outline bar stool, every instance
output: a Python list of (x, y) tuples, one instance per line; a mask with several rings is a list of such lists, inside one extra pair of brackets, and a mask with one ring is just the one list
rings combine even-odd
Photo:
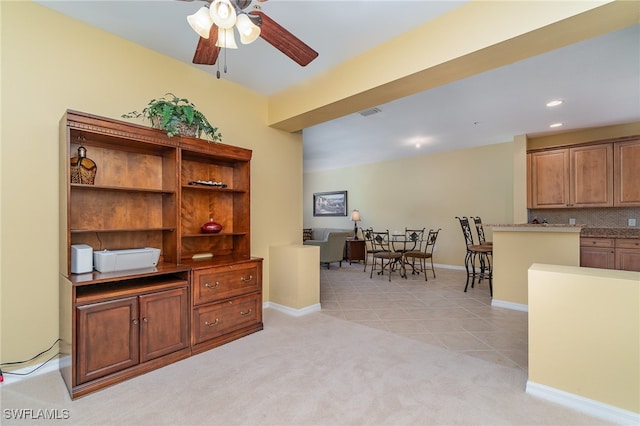
[[(489, 283), (490, 294), (492, 297), (492, 244), (475, 244), (468, 217), (455, 217), (459, 220), (465, 241), (466, 247), (465, 264), (465, 268), (467, 272), (467, 278), (464, 290), (466, 293), (471, 279), (471, 288), (473, 288), (477, 277), (479, 283), (486, 278)], [(479, 271), (476, 271), (476, 263), (479, 263)]]

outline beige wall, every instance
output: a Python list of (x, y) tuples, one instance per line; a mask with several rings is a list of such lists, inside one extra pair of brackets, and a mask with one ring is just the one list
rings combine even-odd
[(640, 273), (632, 272), (540, 264), (534, 264), (529, 271), (529, 384), (539, 384), (636, 413), (640, 413)]
[[(304, 193), (303, 206), (305, 227), (329, 227), (352, 228), (353, 224), (348, 217), (314, 217), (312, 210), (313, 193), (340, 190), (348, 190), (348, 210), (359, 209), (362, 219), (358, 226), (377, 229), (402, 230), (406, 228), (441, 228), (434, 256), (434, 262), (440, 264), (463, 266), (466, 249), (461, 229), (456, 216), (480, 216), (484, 223), (513, 223), (514, 193), (513, 181), (514, 167), (524, 167), (526, 163), (525, 153), (510, 141), (476, 148), (440, 153), (347, 168), (304, 174)], [(488, 240), (491, 236), (490, 228), (486, 228)], [(523, 187), (514, 192), (527, 191)], [(518, 157), (514, 155), (515, 150), (521, 153)]]
[(504, 302), (526, 306), (528, 302), (528, 270), (532, 263), (551, 263), (560, 265), (579, 266), (580, 262), (580, 228), (557, 228), (501, 227), (493, 231), (493, 303), (503, 303)]
[(27, 359), (50, 346), (58, 337), (58, 129), (60, 119), (67, 108), (115, 118), (126, 112), (144, 107), (149, 99), (171, 92), (194, 102), (223, 133), (223, 142), (253, 150), (251, 193), (252, 197), (252, 255), (265, 258), (264, 278), (265, 301), (269, 293), (269, 246), (296, 243), (300, 240), (302, 191), (302, 136), (268, 128), (266, 124), (267, 108), (266, 98), (226, 81), (71, 19), (30, 2), (1, 2), (2, 52), (2, 115), (0, 161), (0, 182), (2, 201), (0, 212), (1, 251), (0, 268), (0, 322), (1, 340), (0, 355), (2, 362)]

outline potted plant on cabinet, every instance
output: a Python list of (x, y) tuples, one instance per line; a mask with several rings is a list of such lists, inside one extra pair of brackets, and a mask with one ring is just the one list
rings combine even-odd
[(123, 118), (137, 118), (142, 117), (150, 122), (153, 127), (164, 130), (169, 137), (180, 134), (180, 135), (201, 137), (203, 133), (210, 141), (215, 142), (222, 140), (222, 134), (218, 132), (218, 128), (212, 126), (204, 114), (196, 109), (194, 104), (185, 98), (179, 98), (171, 93), (167, 93), (164, 97), (150, 100), (146, 107), (141, 112), (133, 111), (122, 115)]

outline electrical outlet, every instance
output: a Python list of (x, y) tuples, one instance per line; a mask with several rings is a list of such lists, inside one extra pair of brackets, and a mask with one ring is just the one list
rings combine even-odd
[(576, 219), (574, 218), (569, 218), (569, 224), (571, 225), (575, 225), (576, 223)]
[(636, 219), (634, 218), (629, 218), (628, 221), (628, 226), (636, 226)]

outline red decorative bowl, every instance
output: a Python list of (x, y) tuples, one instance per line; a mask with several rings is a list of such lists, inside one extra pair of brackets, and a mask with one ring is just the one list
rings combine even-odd
[(210, 219), (210, 221), (206, 223), (204, 223), (201, 227), (201, 231), (204, 233), (219, 233), (222, 229), (222, 225)]

